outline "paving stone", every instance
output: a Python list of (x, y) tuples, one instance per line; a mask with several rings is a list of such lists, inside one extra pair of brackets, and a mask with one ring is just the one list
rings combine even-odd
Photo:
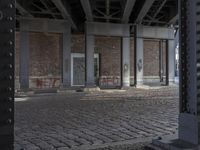
[[(15, 150), (22, 148), (26, 150), (67, 150), (73, 148), (78, 148), (82, 146), (89, 146), (108, 145), (117, 142), (126, 141), (141, 138), (160, 136), (177, 132), (178, 124), (178, 87), (161, 87), (163, 88), (145, 90), (141, 89), (132, 88), (124, 92), (109, 91), (109, 92), (102, 91), (90, 93), (63, 93), (65, 92), (50, 95), (46, 94), (45, 95), (28, 97), (27, 101), (15, 102)], [(132, 147), (109, 147), (103, 149), (105, 150), (128, 150)], [(136, 150), (137, 148), (131, 148)]]
[(66, 147), (62, 147), (60, 148), (56, 149), (58, 150), (70, 150), (70, 148)]

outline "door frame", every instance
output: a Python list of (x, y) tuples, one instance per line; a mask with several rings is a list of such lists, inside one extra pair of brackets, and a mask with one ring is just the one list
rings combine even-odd
[[(75, 86), (73, 87), (78, 86), (86, 86), (84, 85), (74, 85), (73, 80), (73, 75), (74, 67), (73, 69), (74, 63), (74, 59), (72, 58), (84, 58), (85, 56), (85, 54), (83, 53), (71, 53), (71, 86)], [(100, 68), (99, 63), (99, 55), (100, 54), (96, 53), (94, 54), (94, 58), (97, 58), (97, 62), (98, 70), (100, 70), (99, 66)]]

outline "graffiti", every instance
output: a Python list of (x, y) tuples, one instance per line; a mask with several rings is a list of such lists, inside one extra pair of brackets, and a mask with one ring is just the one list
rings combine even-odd
[(142, 70), (143, 66), (142, 67), (143, 63), (142, 65), (142, 59), (139, 59), (138, 63), (137, 64), (137, 65), (139, 72)]
[(37, 78), (36, 81), (36, 88), (41, 88), (39, 89), (44, 88), (55, 88), (56, 87), (56, 83), (61, 80), (58, 78)]
[(128, 64), (124, 64), (124, 72), (127, 72), (128, 70)]
[(107, 87), (111, 86), (115, 87), (120, 86), (120, 77), (116, 76), (103, 76), (101, 77), (100, 77), (99, 81), (99, 85), (102, 86)]

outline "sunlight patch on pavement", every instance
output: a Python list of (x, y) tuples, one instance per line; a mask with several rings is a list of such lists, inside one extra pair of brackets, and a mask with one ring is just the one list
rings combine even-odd
[(27, 101), (29, 99), (26, 97), (22, 98), (15, 98), (15, 102)]

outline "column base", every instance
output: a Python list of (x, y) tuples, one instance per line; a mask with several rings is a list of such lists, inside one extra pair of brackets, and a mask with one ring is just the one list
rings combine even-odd
[(71, 84), (70, 83), (68, 84), (61, 83), (60, 88), (65, 89), (71, 88)]
[(142, 80), (137, 80), (136, 85), (137, 86), (143, 85), (144, 83), (144, 81)]
[(153, 140), (152, 144), (148, 145), (147, 148), (155, 150), (164, 150), (162, 149), (167, 150), (199, 150), (200, 146), (200, 145), (195, 145), (184, 141), (177, 138), (175, 138), (171, 137), (173, 138), (169, 138), (161, 139)]
[(171, 77), (173, 78), (169, 78), (169, 85), (171, 85), (175, 84), (175, 77)]
[(123, 83), (122, 87), (130, 87), (130, 83)]
[(151, 89), (151, 87), (147, 85), (136, 85), (136, 88), (140, 89), (144, 89), (147, 90)]
[(179, 127), (178, 134), (175, 134), (172, 136), (165, 137), (154, 140), (153, 140), (152, 144), (147, 147), (152, 147), (152, 149), (157, 150), (165, 149), (166, 150), (198, 150), (200, 149), (200, 145), (198, 145), (198, 118), (197, 116), (185, 113), (180, 113), (179, 116)]
[(199, 137), (198, 136), (198, 124), (199, 126), (198, 116), (192, 114), (184, 113), (180, 113), (179, 116), (179, 139), (189, 142), (189, 143), (198, 144)]
[(20, 83), (19, 87), (21, 88), (18, 88), (22, 91), (26, 91), (25, 92), (29, 91), (29, 85), (21, 85)]
[(85, 92), (96, 92), (100, 91), (100, 88), (96, 86), (91, 87), (93, 86), (87, 86), (83, 88), (82, 91)]
[(29, 89), (29, 78), (25, 78), (21, 77), (19, 79), (19, 85), (20, 89)]
[(130, 86), (123, 86), (119, 89), (124, 90), (128, 90), (132, 87)]

